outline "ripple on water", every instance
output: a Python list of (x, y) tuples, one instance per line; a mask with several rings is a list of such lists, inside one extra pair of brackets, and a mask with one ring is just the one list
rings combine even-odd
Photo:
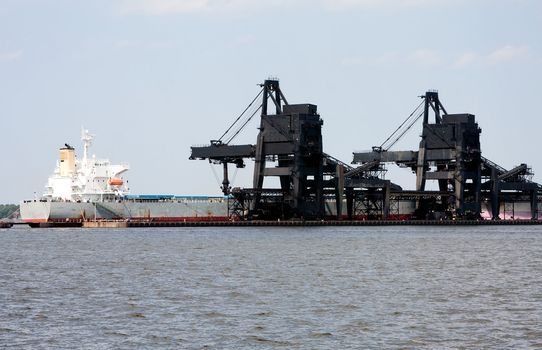
[(542, 348), (539, 311), (542, 307), (542, 227), (471, 228), (419, 227), (339, 227), (335, 228), (205, 228), (92, 230), (70, 229), (14, 229), (3, 233), (0, 248), (0, 347), (27, 348), (185, 348), (189, 349), (284, 348), (305, 349), (356, 348)]
[(266, 338), (259, 336), (253, 336), (248, 336), (247, 340), (252, 343), (261, 344), (284, 347), (291, 346), (294, 344), (288, 341), (271, 339)]
[(330, 332), (311, 332), (310, 335), (310, 337), (317, 338), (326, 337), (330, 337), (334, 335)]

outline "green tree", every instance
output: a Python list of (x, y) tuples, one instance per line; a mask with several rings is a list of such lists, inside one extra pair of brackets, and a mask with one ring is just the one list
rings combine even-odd
[(0, 219), (3, 218), (9, 217), (10, 215), (19, 209), (19, 206), (14, 204), (0, 204)]

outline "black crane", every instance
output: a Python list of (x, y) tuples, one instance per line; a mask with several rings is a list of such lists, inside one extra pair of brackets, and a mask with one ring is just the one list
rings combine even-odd
[[(223, 164), (224, 174), (222, 189), (225, 195), (231, 195), (238, 201), (233, 210), (237, 213), (244, 212), (243, 217), (247, 214), (252, 218), (296, 218), (311, 219), (324, 218), (324, 166), (328, 169), (332, 166), (334, 174), (336, 164), (331, 157), (327, 158), (323, 151), (321, 130), (323, 122), (317, 111), (317, 106), (312, 104), (289, 104), (281, 90), (278, 79), (267, 79), (260, 85), (262, 89), (255, 99), (261, 96), (261, 104), (249, 114), (250, 104), (218, 140), (212, 140), (210, 146), (192, 147), (190, 159), (206, 159), (210, 161)], [(232, 163), (239, 167), (243, 167), (245, 158), (252, 158), (255, 162), (252, 188), (230, 190), (229, 186), (227, 164)], [(260, 109), (261, 110), (259, 131), (255, 145), (231, 145), (230, 143)], [(280, 188), (264, 188), (265, 180), (269, 177), (279, 177)], [(274, 113), (270, 113), (270, 105), (274, 106)]]
[[(472, 114), (449, 114), (440, 101), (437, 91), (427, 91), (422, 102), (380, 147), (374, 147), (372, 152), (353, 153), (353, 164), (368, 164), (372, 162), (392, 162), (404, 167), (410, 167), (416, 175), (416, 184), (415, 191), (409, 194), (417, 197), (416, 217), (422, 219), (428, 218), (432, 213), (440, 213), (439, 216), (471, 219), (480, 217), (483, 202), (490, 202), (492, 215), (495, 220), (499, 217), (500, 203), (506, 200), (511, 201), (525, 200), (525, 197), (531, 201), (531, 215), (533, 219), (538, 217), (537, 201), (540, 185), (530, 181), (530, 169), (523, 164), (509, 171), (481, 156), (480, 137), (481, 130)], [(423, 116), (421, 140), (417, 151), (391, 151), (389, 150), (419, 119)], [(437, 181), (439, 190), (433, 193), (426, 191), (426, 182), (429, 180)], [(434, 116), (434, 123), (429, 119), (432, 111)]]

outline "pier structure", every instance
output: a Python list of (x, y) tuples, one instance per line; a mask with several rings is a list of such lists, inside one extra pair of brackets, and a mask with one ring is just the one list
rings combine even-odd
[[(269, 79), (260, 85), (261, 90), (244, 111), (229, 127), (220, 138), (211, 141), (208, 146), (191, 147), (190, 159), (206, 160), (223, 165), (222, 192), (231, 198), (229, 217), (235, 221), (260, 220), (394, 220), (479, 220), (483, 211), (489, 208), (491, 220), (499, 220), (509, 203), (528, 203), (530, 207), (530, 219), (537, 220), (542, 192), (542, 186), (532, 181), (532, 170), (524, 163), (508, 170), (482, 156), (480, 141), (481, 130), (472, 113), (449, 114), (441, 102), (437, 91), (429, 91), (423, 94), (421, 103), (384, 143), (368, 152), (354, 152), (352, 164), (347, 164), (324, 152), (322, 133), (323, 122), (315, 104), (289, 104), (277, 79)], [(252, 187), (231, 189), (228, 177), (228, 163), (244, 168), (246, 159), (254, 159), (253, 182)], [(415, 190), (405, 190), (386, 178), (386, 163), (394, 163), (401, 167), (408, 168), (416, 175)], [(231, 142), (258, 112), (260, 112), (260, 125), (255, 144), (236, 145)], [(416, 150), (390, 150), (421, 118), (422, 124), (421, 140)], [(280, 188), (264, 187), (265, 179), (278, 176)], [(438, 190), (427, 190), (427, 181), (436, 181)], [(414, 203), (412, 212), (404, 215), (404, 207)], [(332, 211), (325, 206), (333, 205)]]

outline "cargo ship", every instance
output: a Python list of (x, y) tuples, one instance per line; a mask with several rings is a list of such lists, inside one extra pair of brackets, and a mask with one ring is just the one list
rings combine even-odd
[(82, 159), (77, 158), (74, 147), (67, 144), (59, 150), (59, 157), (54, 172), (48, 179), (44, 193), (40, 198), (20, 202), (21, 219), (32, 226), (39, 226), (44, 223), (54, 226), (79, 226), (83, 221), (100, 220), (176, 221), (217, 221), (228, 220), (228, 202), (226, 197), (158, 195), (131, 195), (124, 175), (129, 169), (128, 164), (112, 164), (109, 159), (100, 159), (90, 155), (89, 151), (94, 137), (88, 130), (82, 130), (83, 154)]

